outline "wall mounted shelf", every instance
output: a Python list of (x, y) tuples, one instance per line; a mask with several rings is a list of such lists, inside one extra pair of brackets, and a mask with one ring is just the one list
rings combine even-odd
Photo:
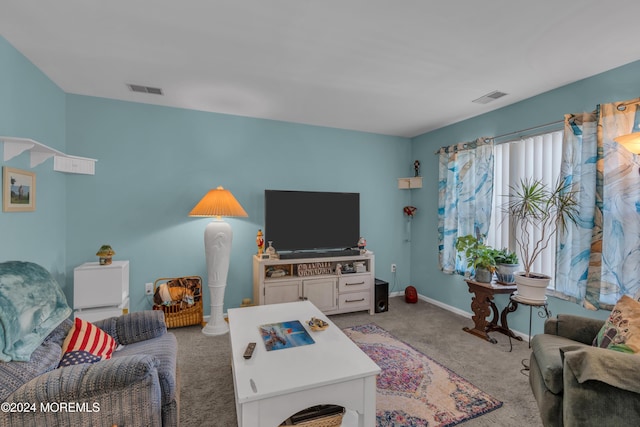
[(410, 177), (408, 178), (398, 178), (398, 188), (401, 189), (409, 189), (422, 188), (422, 177)]
[(26, 151), (30, 151), (30, 167), (32, 168), (42, 163), (50, 157), (54, 157), (54, 170), (69, 173), (95, 175), (95, 159), (68, 155), (31, 139), (25, 138), (0, 136), (0, 140), (4, 142), (4, 161), (8, 161)]

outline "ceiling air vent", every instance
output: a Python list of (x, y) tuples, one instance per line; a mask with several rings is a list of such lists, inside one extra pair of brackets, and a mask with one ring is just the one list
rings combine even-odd
[(131, 84), (127, 84), (127, 85), (131, 91), (135, 92), (152, 94), (159, 95), (163, 95), (162, 89), (160, 88), (151, 87), (139, 85)]
[(485, 95), (472, 101), (472, 102), (480, 104), (486, 104), (504, 96), (508, 94), (503, 92), (496, 90)]

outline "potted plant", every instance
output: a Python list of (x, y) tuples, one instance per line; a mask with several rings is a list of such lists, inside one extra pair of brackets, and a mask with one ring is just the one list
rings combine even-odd
[[(541, 302), (545, 300), (545, 291), (551, 279), (548, 275), (531, 271), (532, 265), (541, 253), (547, 248), (549, 243), (559, 229), (565, 229), (569, 223), (575, 223), (577, 219), (577, 202), (576, 193), (570, 189), (570, 184), (560, 179), (551, 188), (539, 179), (522, 179), (519, 185), (510, 187), (509, 201), (503, 206), (503, 211), (508, 214), (515, 237), (524, 271), (515, 274), (515, 281), (518, 288), (518, 295), (522, 298)], [(534, 237), (532, 230), (538, 231), (538, 237)]]
[(467, 268), (475, 268), (475, 280), (479, 282), (490, 283), (496, 269), (496, 265), (494, 257), (495, 249), (484, 244), (482, 240), (472, 235), (457, 237), (456, 244), (456, 250), (464, 255), (467, 263)]
[(498, 284), (513, 285), (515, 282), (515, 274), (520, 268), (519, 260), (516, 252), (508, 250), (506, 247), (495, 251), (494, 258), (496, 265), (496, 276)]

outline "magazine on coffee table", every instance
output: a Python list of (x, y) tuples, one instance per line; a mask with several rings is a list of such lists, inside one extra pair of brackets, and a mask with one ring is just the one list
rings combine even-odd
[(299, 320), (290, 321), (267, 324), (259, 326), (260, 333), (263, 339), (267, 351), (276, 350), (314, 344), (315, 342), (303, 326)]

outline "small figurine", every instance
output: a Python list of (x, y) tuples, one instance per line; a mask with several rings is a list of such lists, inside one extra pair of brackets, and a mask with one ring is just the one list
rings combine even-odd
[(278, 255), (276, 250), (273, 246), (273, 242), (272, 241), (268, 241), (269, 246), (267, 248), (265, 251), (266, 254), (269, 255), (269, 259), (279, 259), (279, 255)]
[(419, 160), (415, 160), (414, 164), (415, 176), (416, 177), (420, 176), (420, 162)]
[(337, 275), (341, 275), (342, 271), (342, 265), (339, 263), (337, 264), (336, 265), (335, 271)]
[(110, 245), (102, 245), (99, 250), (96, 254), (96, 256), (99, 256), (99, 264), (102, 265), (108, 265), (112, 264), (112, 256), (115, 255), (115, 251), (112, 249)]
[(262, 232), (260, 228), (257, 233), (256, 239), (256, 243), (258, 248), (258, 255), (262, 255), (264, 251), (264, 240)]
[(366, 240), (364, 237), (360, 237), (360, 238), (358, 241), (357, 245), (359, 249), (361, 254), (363, 254), (367, 251), (365, 250), (366, 246)]

